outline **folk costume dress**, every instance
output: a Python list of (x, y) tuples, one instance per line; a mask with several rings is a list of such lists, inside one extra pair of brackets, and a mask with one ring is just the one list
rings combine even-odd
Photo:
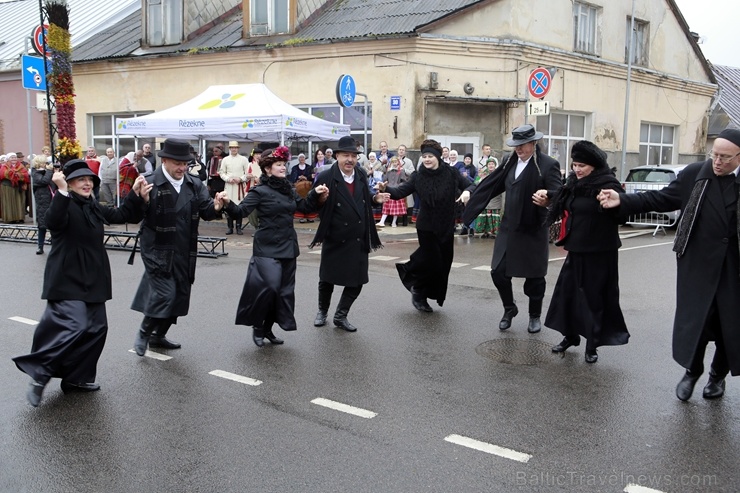
[(568, 252), (557, 281), (544, 324), (571, 339), (581, 336), (585, 338), (587, 347), (593, 349), (602, 346), (627, 344), (629, 335), (619, 303), (618, 249), (622, 245), (618, 234), (619, 216), (617, 211), (601, 208), (596, 197), (601, 189), (612, 189), (620, 193), (624, 193), (620, 183), (607, 167), (594, 169), (590, 174), (578, 180), (573, 172), (557, 196), (549, 216), (550, 221), (565, 217), (560, 239), (556, 243)]
[(0, 167), (0, 198), (3, 221), (7, 223), (20, 223), (24, 222), (26, 212), (25, 207), (26, 195), (26, 191), (29, 186), (30, 179), (29, 174), (24, 165), (19, 160), (14, 164), (9, 161)]
[[(312, 165), (306, 163), (302, 169), (300, 164), (296, 164), (291, 171), (289, 180), (293, 185), (297, 194), (302, 198), (306, 198), (313, 186), (314, 169)], [(314, 211), (310, 212), (303, 212), (297, 208), (294, 216), (296, 219), (303, 220), (314, 220), (318, 217), (318, 213)]]
[(449, 274), (454, 256), (455, 202), (460, 193), (470, 188), (472, 184), (453, 167), (441, 163), (437, 169), (429, 169), (422, 165), (419, 170), (411, 175), (408, 180), (397, 187), (387, 187), (386, 192), (390, 193), (391, 198), (398, 200), (416, 192), (420, 199), (420, 207), (416, 225), (419, 247), (410, 257), (409, 262), (396, 264), (400, 279), (406, 288), (413, 294), (436, 300), (439, 306), (443, 306), (446, 296)]
[(252, 188), (238, 206), (231, 201), (225, 210), (234, 217), (245, 217), (256, 210), (259, 214), (260, 222), (254, 237), (253, 255), (250, 261), (244, 286), (237, 310), (235, 323), (266, 330), (271, 329), (276, 322), (284, 331), (292, 331), (298, 329), (294, 315), (296, 260), (300, 253), (296, 233), (292, 223), (295, 211), (306, 213), (314, 211), (318, 204), (318, 196), (312, 189), (305, 199), (297, 194), (287, 179), (263, 175), (258, 185)]
[[(407, 207), (405, 198), (400, 200), (390, 199), (383, 203), (382, 208), (382, 214), (389, 216), (400, 216), (402, 217), (407, 215)], [(388, 170), (385, 177), (387, 181), (388, 187), (397, 187), (407, 180), (407, 175), (402, 166), (399, 163), (398, 168), (393, 167)]]
[(108, 326), (105, 302), (112, 298), (111, 275), (109, 260), (103, 241), (105, 224), (136, 223), (141, 219), (145, 205), (143, 200), (133, 192), (118, 208), (101, 207), (93, 197), (85, 198), (70, 192), (66, 195), (56, 192), (46, 213), (46, 224), (51, 234), (52, 244), (45, 268), (42, 293), (42, 299), (47, 299), (47, 306), (34, 333), (31, 354), (12, 358), (19, 369), (41, 384), (45, 384), (52, 378), (59, 378), (70, 384), (92, 383), (96, 380), (97, 363), (104, 347)]

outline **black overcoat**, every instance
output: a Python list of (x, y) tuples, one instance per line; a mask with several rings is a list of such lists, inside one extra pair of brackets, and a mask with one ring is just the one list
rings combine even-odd
[(37, 168), (32, 170), (32, 184), (36, 207), (35, 211), (38, 228), (46, 228), (45, 214), (51, 204), (52, 196), (50, 187), (56, 187), (51, 180), (53, 174), (53, 170), (48, 170), (44, 168)]
[[(354, 181), (354, 194), (350, 195), (349, 189), (344, 181), (339, 165), (335, 163), (317, 176), (315, 186), (324, 184), (331, 190), (336, 190), (338, 194), (335, 201), (331, 200), (320, 210), (320, 222), (329, 221), (327, 232), (321, 244), (321, 259), (319, 276), (322, 281), (341, 286), (360, 286), (369, 282), (368, 271), (369, 264), (368, 259), (370, 250), (369, 237), (369, 229), (376, 226), (367, 218), (372, 216), (372, 204), (366, 199), (368, 186), (367, 175), (359, 168), (355, 168)], [(334, 207), (328, 207), (329, 202), (334, 203)]]
[(159, 166), (146, 180), (154, 185), (149, 193), (150, 201), (141, 226), (140, 237), (141, 255), (145, 268), (140, 284), (133, 300), (131, 308), (153, 318), (166, 318), (182, 316), (188, 314), (191, 286), (193, 279), (190, 270), (190, 259), (191, 253), (191, 211), (197, 210), (199, 219), (211, 220), (217, 217), (213, 202), (206, 188), (200, 180), (186, 173), (175, 205), (176, 225), (175, 252), (170, 266), (162, 266), (161, 257), (157, 255), (156, 232), (157, 191), (159, 187), (172, 187), (163, 173), (163, 166)]
[[(88, 303), (103, 303), (112, 298), (111, 276), (109, 260), (103, 241), (104, 233), (104, 224), (97, 215), (85, 214), (79, 203), (71, 198), (60, 193), (56, 193), (46, 213), (46, 225), (51, 234), (52, 244), (46, 263), (42, 294), (42, 298), (50, 301), (71, 300), (79, 300)], [(128, 222), (135, 223), (141, 220), (144, 201), (134, 193), (130, 193), (119, 208), (99, 207), (103, 217), (110, 223), (118, 224)]]
[[(700, 180), (709, 180), (705, 196), (701, 203), (683, 255), (677, 258), (676, 308), (673, 329), (673, 357), (682, 367), (689, 368), (696, 352), (712, 304), (716, 297), (723, 339), (732, 375), (740, 375), (740, 332), (737, 328), (740, 317), (740, 256), (738, 249), (736, 224), (730, 224), (719, 183), (713, 172), (711, 160), (690, 164), (666, 187), (660, 190), (634, 194), (621, 195), (620, 212), (624, 215), (650, 211), (667, 212), (679, 209), (684, 211), (696, 182)], [(735, 193), (740, 185), (736, 178)], [(682, 214), (682, 222), (689, 216)]]
[[(540, 278), (547, 275), (549, 242), (549, 230), (545, 225), (547, 208), (538, 208), (534, 227), (522, 227), (516, 220), (524, 215), (524, 210), (532, 201), (532, 196), (539, 188), (557, 192), (561, 186), (562, 182), (559, 162), (540, 152), (538, 148), (518, 178), (514, 178), (518, 157), (514, 152), (504, 165), (498, 168), (481, 182), (468, 203), (464, 217), (466, 223), (470, 222), (491, 199), (506, 192), (506, 196), (501, 224), (494, 245), (491, 268), (495, 269), (506, 256), (506, 273), (507, 277), (530, 278)], [(476, 204), (484, 204), (478, 211)]]

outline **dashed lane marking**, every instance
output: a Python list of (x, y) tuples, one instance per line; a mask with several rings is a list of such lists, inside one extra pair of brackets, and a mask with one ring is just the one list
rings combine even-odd
[(225, 378), (227, 380), (231, 380), (248, 385), (255, 387), (262, 384), (262, 380), (256, 380), (253, 378), (246, 377), (242, 375), (238, 375), (235, 373), (231, 373), (227, 371), (219, 370), (208, 371), (208, 374), (217, 377)]
[(321, 255), (321, 250), (309, 250), (308, 253), (311, 254), (317, 255)]
[(311, 403), (338, 411), (369, 419), (374, 418), (378, 413), (345, 404), (323, 398), (316, 398), (311, 401)]
[(662, 491), (642, 486), (634, 484), (628, 484), (623, 491), (627, 493), (664, 493)]
[(9, 317), (9, 320), (11, 320), (29, 325), (37, 325), (38, 321), (18, 316), (12, 316), (14, 317)]
[(625, 251), (632, 250), (662, 246), (669, 245), (673, 245), (674, 242), (670, 241), (672, 242), (666, 242), (654, 244), (638, 246), (625, 248), (620, 248), (619, 251)]
[(481, 266), (472, 268), (472, 270), (488, 271), (492, 270), (491, 269), (490, 265), (485, 265)]
[[(158, 353), (147, 350), (144, 356), (147, 357), (161, 361), (166, 361), (172, 359), (172, 357)], [(132, 348), (127, 351), (135, 354), (135, 352)]]
[(464, 267), (470, 265), (466, 263), (463, 263), (453, 262), (451, 265), (452, 268), (459, 268)]
[(386, 261), (390, 261), (399, 259), (400, 257), (378, 255), (378, 256), (369, 257), (370, 260)]
[(466, 437), (454, 434), (446, 437), (444, 440), (452, 443), (487, 453), (523, 463), (527, 463), (532, 457), (531, 455), (523, 453)]

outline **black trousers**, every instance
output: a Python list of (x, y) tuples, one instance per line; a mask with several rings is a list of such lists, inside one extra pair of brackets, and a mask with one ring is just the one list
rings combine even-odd
[[(359, 296), (362, 289), (362, 285), (358, 286), (345, 286), (342, 293), (337, 309), (338, 312), (344, 310), (346, 315), (353, 303)], [(334, 288), (334, 284), (323, 281), (320, 280), (318, 284), (319, 296), (319, 310), (326, 311), (328, 310), (331, 298)]]
[(48, 301), (46, 309), (34, 333), (31, 354), (17, 357), (13, 359), (19, 369), (38, 382), (45, 384), (52, 378), (59, 378), (74, 384), (95, 382), (97, 362), (103, 350), (108, 330), (106, 309), (104, 303), (88, 303), (78, 300), (63, 300), (59, 301)]
[(710, 341), (714, 340), (716, 348), (711, 367), (711, 372), (719, 378), (724, 378), (729, 372), (729, 364), (726, 353), (723, 339), (717, 305), (715, 300), (712, 305), (700, 339), (695, 352), (689, 371), (697, 375), (703, 374), (704, 368), (703, 362), (707, 346)]
[[(505, 309), (512, 309), (515, 305), (512, 284), (512, 278), (506, 275), (506, 257), (505, 255), (496, 268), (491, 271), (491, 277), (494, 284), (498, 291)], [(537, 278), (526, 278), (523, 289), (525, 294), (529, 299), (529, 312), (530, 316), (540, 316), (546, 285), (545, 277), (539, 277)]]

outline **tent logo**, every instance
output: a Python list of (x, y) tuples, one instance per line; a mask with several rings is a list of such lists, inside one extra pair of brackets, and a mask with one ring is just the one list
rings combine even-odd
[(256, 119), (248, 119), (242, 124), (242, 128), (255, 128), (255, 126), (259, 127), (279, 125), (279, 121), (274, 118), (258, 118)]
[(198, 110), (205, 110), (217, 107), (223, 109), (234, 107), (236, 105), (236, 101), (246, 95), (244, 93), (240, 93), (232, 95), (230, 93), (226, 93), (221, 96), (221, 99), (214, 99), (205, 103), (198, 107)]
[(146, 128), (146, 122), (142, 121), (132, 121), (122, 120), (118, 123), (117, 128), (120, 130), (125, 130), (129, 128)]
[(300, 119), (295, 117), (287, 118), (286, 123), (285, 122), (286, 127), (301, 127), (305, 128), (308, 127), (308, 122), (305, 120)]
[(253, 119), (247, 119), (242, 125), (243, 128), (254, 128), (254, 123), (255, 123)]

